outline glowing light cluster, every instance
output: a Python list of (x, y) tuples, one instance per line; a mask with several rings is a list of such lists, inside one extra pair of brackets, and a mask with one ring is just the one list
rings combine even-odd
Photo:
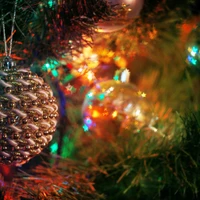
[(44, 71), (51, 72), (54, 77), (58, 77), (59, 74), (57, 69), (60, 64), (56, 59), (50, 59), (48, 58), (45, 63), (42, 67), (43, 72)]
[(194, 66), (196, 66), (198, 63), (199, 58), (200, 60), (200, 52), (198, 47), (196, 46), (191, 46), (193, 47), (188, 47), (188, 51), (189, 53), (187, 57), (187, 61), (190, 62), (188, 63)]
[[(73, 52), (73, 56), (72, 59), (74, 64), (75, 70), (76, 68), (79, 72), (83, 72), (86, 67), (88, 69), (93, 69), (97, 67), (99, 64), (99, 58), (98, 54), (94, 53), (91, 47), (87, 46), (89, 47), (84, 47), (81, 53), (75, 52)], [(81, 70), (82, 68), (83, 70)]]

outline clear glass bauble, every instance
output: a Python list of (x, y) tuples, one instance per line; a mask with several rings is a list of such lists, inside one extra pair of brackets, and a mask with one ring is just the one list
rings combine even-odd
[(132, 120), (136, 130), (138, 130), (141, 128), (150, 124), (153, 116), (152, 108), (145, 98), (141, 97), (138, 93), (137, 88), (133, 85), (129, 83), (123, 83), (119, 81), (109, 80), (110, 81), (101, 82), (95, 85), (88, 93), (85, 98), (82, 110), (84, 125), (88, 127), (88, 129), (95, 133), (98, 137), (102, 138), (113, 135), (118, 135), (123, 124), (130, 119)]
[(131, 23), (134, 18), (138, 16), (143, 6), (144, 2), (144, 0), (109, 0), (108, 3), (115, 14), (110, 20), (106, 20), (100, 21), (97, 23), (97, 27), (96, 31), (98, 32), (109, 33), (118, 31), (124, 28)]

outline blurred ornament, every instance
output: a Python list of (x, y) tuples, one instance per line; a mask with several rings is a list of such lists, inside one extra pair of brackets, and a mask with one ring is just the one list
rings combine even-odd
[(133, 19), (134, 17), (138, 16), (143, 6), (144, 2), (144, 0), (108, 0), (109, 4), (112, 6), (120, 8), (119, 7), (119, 6), (123, 8), (127, 13), (125, 14), (127, 14), (127, 18), (129, 19)]
[(193, 29), (189, 36), (189, 38), (187, 44), (187, 63), (191, 66), (195, 68), (200, 70), (200, 41), (199, 37), (200, 33), (200, 27), (199, 25), (194, 29)]
[(48, 84), (44, 83), (44, 80), (33, 73), (28, 69), (18, 68), (14, 62), (7, 56), (3, 61), (3, 62), (0, 68), (0, 136), (0, 163), (18, 166), (23, 164), (42, 151), (52, 139), (52, 135), (55, 131), (57, 122), (58, 108), (55, 97), (53, 97), (53, 93)]
[[(156, 106), (153, 107), (146, 99), (146, 93), (137, 90), (135, 86), (129, 83), (111, 80), (103, 82), (97, 83), (86, 95), (82, 109), (83, 121), (83, 128), (85, 132), (90, 131), (92, 133), (91, 137), (109, 142), (113, 142), (123, 146), (127, 146), (135, 157), (140, 158), (150, 157), (162, 152), (170, 149), (181, 142), (184, 134), (183, 127), (180, 117), (176, 118), (169, 110), (155, 110)], [(123, 72), (128, 75), (127, 78), (129, 77), (129, 72), (125, 69)]]
[(97, 24), (97, 32), (101, 32), (108, 33), (118, 31), (130, 24), (134, 17), (138, 16), (143, 6), (144, 2), (144, 0), (108, 0), (108, 2), (110, 6), (113, 11), (115, 16), (109, 20), (105, 21), (101, 21), (101, 19)]
[(131, 119), (132, 125), (134, 126), (134, 130), (131, 130), (130, 134), (141, 129), (142, 127), (149, 126), (152, 121), (153, 116), (153, 112), (150, 105), (138, 92), (135, 86), (129, 83), (123, 83), (118, 81), (111, 80), (102, 82), (95, 85), (88, 93), (85, 98), (82, 110), (83, 117), (84, 123), (84, 129), (87, 129), (93, 132), (98, 137), (105, 139), (110, 139), (114, 136), (118, 135), (120, 131), (121, 126), (124, 125), (124, 121)]

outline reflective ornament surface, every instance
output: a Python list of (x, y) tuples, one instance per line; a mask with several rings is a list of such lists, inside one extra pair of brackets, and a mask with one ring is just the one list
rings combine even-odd
[(51, 140), (56, 128), (58, 112), (58, 105), (56, 104), (56, 100), (49, 85), (45, 83), (43, 79), (39, 77), (28, 69), (18, 68), (10, 58), (5, 58), (0, 67), (0, 139), (0, 163), (11, 165), (19, 166), (25, 163), (33, 157), (41, 152), (48, 144)]
[(120, 8), (120, 7), (124, 9), (127, 19), (132, 19), (137, 16), (139, 15), (144, 3), (144, 0), (108, 0), (109, 5), (115, 8)]
[(166, 113), (161, 106), (160, 110), (151, 105), (151, 103), (147, 101), (145, 93), (137, 90), (135, 86), (129, 83), (111, 80), (103, 82), (101, 82), (95, 85), (86, 95), (82, 109), (83, 120), (84, 122), (83, 128), (85, 132), (90, 131), (92, 138), (108, 142), (111, 144), (122, 146), (129, 149), (135, 157), (141, 158), (150, 157), (155, 154), (168, 150), (174, 146), (179, 145), (182, 140), (184, 132), (182, 128), (182, 123), (180, 117), (176, 118), (173, 113), (166, 110)]
[(131, 120), (134, 127), (134, 130), (138, 130), (145, 126), (149, 125), (153, 116), (152, 110), (150, 105), (145, 98), (138, 94), (137, 88), (133, 85), (129, 83), (123, 83), (119, 81), (110, 80), (108, 81), (98, 83), (95, 87), (90, 90), (86, 96), (83, 106), (82, 110), (84, 122), (84, 126), (87, 126), (96, 136), (104, 139), (114, 137), (120, 133), (121, 128), (125, 122)]
[(118, 31), (124, 28), (131, 23), (131, 22), (134, 18), (134, 17), (138, 16), (143, 6), (144, 2), (144, 0), (109, 0), (108, 3), (113, 11), (114, 13), (114, 15), (112, 19), (105, 21), (99, 21), (97, 24), (97, 32), (111, 33), (112, 32)]

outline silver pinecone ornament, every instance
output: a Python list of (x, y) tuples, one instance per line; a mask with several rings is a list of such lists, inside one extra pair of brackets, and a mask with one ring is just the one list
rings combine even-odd
[(49, 85), (45, 83), (43, 79), (39, 77), (28, 69), (18, 68), (10, 57), (6, 57), (3, 61), (0, 67), (0, 163), (18, 166), (23, 164), (42, 151), (48, 144), (52, 140), (52, 136), (56, 129), (58, 113), (58, 105), (56, 104), (56, 100)]

